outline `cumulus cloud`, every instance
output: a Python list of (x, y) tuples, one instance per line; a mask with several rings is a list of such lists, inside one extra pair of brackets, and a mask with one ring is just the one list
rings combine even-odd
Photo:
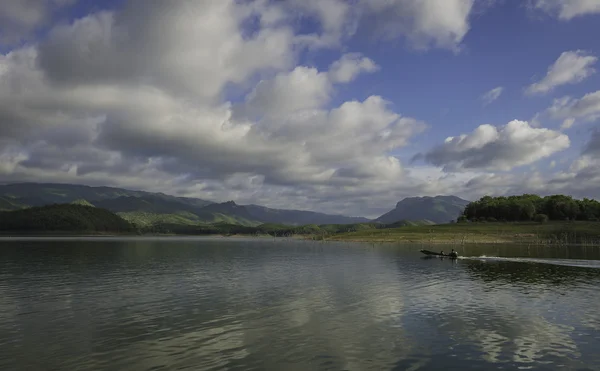
[[(595, 129), (578, 157), (572, 160), (565, 157), (559, 162), (571, 164), (564, 169), (548, 173), (544, 173), (537, 171), (529, 171), (505, 173), (484, 173), (472, 175), (465, 185), (463, 191), (475, 197), (486, 195), (509, 195), (531, 193), (543, 195), (560, 194), (567, 194), (577, 198), (598, 198), (598, 189), (597, 185), (600, 180), (600, 132)], [(556, 162), (552, 160), (551, 165)]]
[(320, 20), (321, 32), (316, 34), (301, 35), (299, 39), (304, 43), (311, 47), (317, 48), (335, 45), (338, 45), (343, 38), (353, 33), (355, 22), (353, 8), (348, 2), (339, 0), (289, 0), (281, 6), (291, 8), (291, 13), (301, 17), (315, 17)]
[(587, 15), (600, 13), (600, 0), (533, 0), (534, 7), (541, 10), (556, 16), (561, 20), (568, 21), (576, 17)]
[[(384, 98), (374, 95), (360, 101), (344, 101), (332, 107), (330, 99), (338, 84), (350, 82), (361, 73), (374, 72), (378, 68), (374, 61), (359, 54), (344, 54), (326, 70), (297, 65), (297, 52), (305, 45), (301, 35), (265, 5), (216, 0), (203, 2), (151, 3), (133, 0), (121, 11), (90, 14), (70, 24), (55, 27), (41, 43), (12, 51), (0, 57), (0, 175), (3, 181), (54, 181), (131, 187), (218, 200), (233, 199), (276, 206), (360, 214), (368, 193), (379, 189), (383, 196), (368, 207), (384, 211), (391, 200), (426, 189), (404, 169), (399, 159), (390, 155), (426, 127), (422, 121), (395, 113)], [(233, 102), (227, 99), (227, 89), (233, 86), (243, 92), (243, 99)], [(242, 25), (258, 16), (258, 27), (248, 34)]]
[(412, 47), (419, 49), (439, 48), (457, 50), (470, 28), (470, 17), (473, 12), (475, 0), (446, 0), (442, 2), (435, 0), (414, 1), (410, 0), (359, 0), (355, 2), (349, 2), (345, 0), (289, 0), (280, 6), (292, 8), (292, 14), (317, 17), (320, 21), (322, 32), (318, 34), (303, 35), (300, 40), (313, 47), (329, 46), (339, 44), (340, 40), (352, 36), (358, 30), (367, 30), (375, 36), (387, 39), (405, 38)]
[(504, 88), (501, 86), (494, 88), (484, 94), (481, 98), (485, 106), (486, 105), (487, 105), (498, 99), (503, 92)]
[(362, 72), (366, 72), (371, 73), (377, 71), (379, 68), (374, 61), (366, 57), (364, 57), (359, 53), (349, 53), (342, 56), (342, 58), (331, 65), (329, 72), (330, 78), (333, 82), (346, 83), (353, 80)]
[(260, 81), (257, 85), (246, 97), (245, 105), (236, 107), (236, 113), (250, 115), (254, 117), (263, 115), (285, 119), (291, 115), (326, 106), (330, 101), (335, 84), (352, 82), (361, 72), (375, 72), (379, 68), (372, 60), (357, 53), (349, 53), (344, 55), (332, 64), (328, 72), (321, 72), (316, 69), (303, 66), (298, 66), (290, 72), (280, 72), (273, 78)]
[(588, 122), (592, 122), (600, 118), (600, 90), (595, 92), (589, 93), (578, 99), (567, 96), (554, 100), (553, 104), (547, 111), (550, 115), (552, 117), (556, 119), (563, 119), (563, 126), (569, 128), (574, 124), (576, 120), (582, 120)]
[(589, 140), (583, 149), (580, 156), (573, 161), (567, 169), (544, 177), (543, 181), (538, 182), (538, 188), (545, 192), (566, 193), (570, 194), (576, 197), (586, 197), (593, 198), (597, 197), (597, 185), (600, 180), (600, 133), (597, 129), (592, 132)]
[[(406, 167), (396, 153), (427, 127), (423, 121), (401, 114), (383, 97), (374, 94), (360, 100), (334, 102), (335, 93), (345, 84), (380, 69), (374, 61), (358, 53), (341, 54), (331, 66), (305, 66), (298, 61), (309, 48), (331, 48), (328, 52), (339, 53), (342, 42), (356, 31), (375, 26), (384, 37), (405, 38), (413, 47), (457, 49), (468, 32), (473, 0), (425, 1), (390, 0), (359, 1), (350, 6), (344, 0), (271, 2), (266, 0), (244, 1), (224, 0), (161, 2), (132, 0), (121, 9), (93, 13), (52, 28), (41, 40), (0, 55), (0, 181), (46, 181), (118, 186), (223, 201), (233, 199), (237, 202), (378, 217), (405, 196), (452, 194), (467, 197), (489, 191), (510, 192), (508, 183), (521, 184), (516, 174), (483, 182), (486, 169), (505, 169), (532, 162), (568, 145), (568, 138), (556, 132), (514, 124), (470, 134), (464, 151), (455, 148), (449, 164), (428, 153), (431, 165)], [(292, 20), (307, 17), (319, 25), (308, 33)], [(461, 172), (447, 173), (443, 168), (462, 167)]]
[(543, 128), (534, 128), (524, 121), (514, 120), (501, 127), (497, 127), (490, 125), (481, 125), (470, 134), (465, 134), (455, 137), (448, 137), (443, 144), (420, 156), (430, 163), (437, 166), (444, 166), (447, 171), (458, 171), (466, 169), (478, 169), (507, 171), (519, 166), (530, 164), (569, 147), (570, 143), (568, 136), (559, 132)]
[(526, 89), (526, 93), (531, 95), (548, 93), (560, 85), (579, 83), (592, 75), (597, 71), (592, 67), (598, 60), (598, 58), (588, 53), (581, 50), (569, 51), (563, 52), (555, 62), (549, 67), (546, 75), (542, 80), (531, 85)]
[(564, 130), (569, 129), (574, 125), (575, 121), (575, 119), (573, 118), (566, 118), (562, 123), (560, 127)]
[(54, 12), (65, 6), (72, 5), (77, 0), (30, 0), (24, 1), (4, 0), (0, 0), (0, 44), (8, 44), (19, 43), (25, 39), (34, 31), (48, 22)]
[(598, 130), (594, 130), (590, 138), (583, 151), (584, 156), (585, 155), (590, 155), (595, 157), (600, 158), (600, 130), (596, 129)]
[(436, 47), (456, 50), (470, 29), (469, 18), (473, 10), (475, 0), (446, 0), (442, 2), (435, 0), (414, 1), (410, 0), (360, 0), (360, 4), (364, 7), (364, 12), (369, 23), (375, 27), (378, 34), (387, 38), (392, 38), (403, 36), (415, 47), (419, 49), (426, 49), (430, 47)]

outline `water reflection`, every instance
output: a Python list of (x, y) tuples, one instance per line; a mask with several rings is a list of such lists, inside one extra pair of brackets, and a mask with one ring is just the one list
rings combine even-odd
[(526, 367), (533, 369), (553, 368), (563, 365), (569, 369), (600, 366), (600, 321), (596, 308), (600, 300), (596, 287), (600, 284), (599, 271), (570, 267), (497, 261), (421, 259), (417, 247), (366, 247), (359, 245), (288, 241), (190, 239), (176, 240), (125, 240), (0, 242), (0, 369), (146, 370), (151, 369), (238, 369), (285, 370), (486, 369)]
[(502, 282), (539, 289), (555, 289), (561, 287), (575, 287), (591, 285), (596, 285), (600, 283), (600, 269), (593, 268), (577, 267), (545, 263), (538, 263), (514, 261), (494, 261), (488, 262), (484, 261), (468, 260), (463, 262), (469, 274), (474, 278), (493, 283)]

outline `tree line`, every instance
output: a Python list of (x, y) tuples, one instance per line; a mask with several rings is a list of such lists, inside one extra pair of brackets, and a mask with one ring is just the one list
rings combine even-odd
[(600, 202), (585, 198), (581, 200), (575, 199), (570, 196), (560, 195), (555, 195), (543, 197), (531, 194), (525, 194), (520, 196), (496, 197), (486, 196), (477, 201), (469, 203), (458, 221), (536, 221), (543, 222), (549, 220), (573, 220), (596, 221), (600, 220)]
[(74, 204), (55, 204), (46, 206), (23, 209), (14, 211), (0, 212), (0, 231), (9, 232), (49, 232), (53, 231), (70, 232), (116, 232), (121, 233), (135, 231), (132, 225), (117, 215), (107, 210), (93, 207)]

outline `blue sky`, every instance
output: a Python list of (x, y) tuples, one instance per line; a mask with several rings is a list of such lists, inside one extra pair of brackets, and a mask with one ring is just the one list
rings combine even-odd
[(27, 6), (13, 0), (0, 3), (0, 182), (45, 181), (118, 186), (226, 201), (358, 215), (375, 216), (390, 209), (400, 198), (451, 193), (466, 198), (531, 192), (543, 194), (564, 193), (579, 197), (599, 197), (600, 161), (591, 149), (600, 113), (600, 42), (600, 0), (420, 0), (318, 0), (176, 1), (165, 3), (140, 1), (34, 0)]

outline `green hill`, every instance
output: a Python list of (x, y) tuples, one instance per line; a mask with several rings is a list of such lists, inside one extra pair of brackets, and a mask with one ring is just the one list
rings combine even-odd
[(116, 214), (139, 228), (146, 228), (153, 225), (164, 224), (196, 225), (202, 224), (199, 219), (199, 217), (191, 213), (184, 212), (169, 214), (162, 214), (140, 211), (135, 211), (131, 212), (120, 212)]
[(132, 232), (134, 229), (132, 225), (117, 215), (107, 210), (94, 207), (72, 204), (57, 204), (45, 206), (23, 209), (14, 211), (0, 212), (0, 231), (5, 232), (57, 232), (90, 233), (96, 232), (105, 233), (121, 233)]
[(375, 221), (386, 224), (392, 224), (401, 221), (430, 221), (437, 224), (448, 223), (457, 219), (461, 215), (469, 201), (464, 200), (455, 196), (438, 196), (434, 197), (418, 197), (406, 198), (396, 204), (396, 208), (376, 219)]
[(390, 228), (409, 227), (420, 226), (435, 225), (436, 223), (432, 221), (428, 220), (401, 220), (391, 224), (386, 224), (383, 228)]

